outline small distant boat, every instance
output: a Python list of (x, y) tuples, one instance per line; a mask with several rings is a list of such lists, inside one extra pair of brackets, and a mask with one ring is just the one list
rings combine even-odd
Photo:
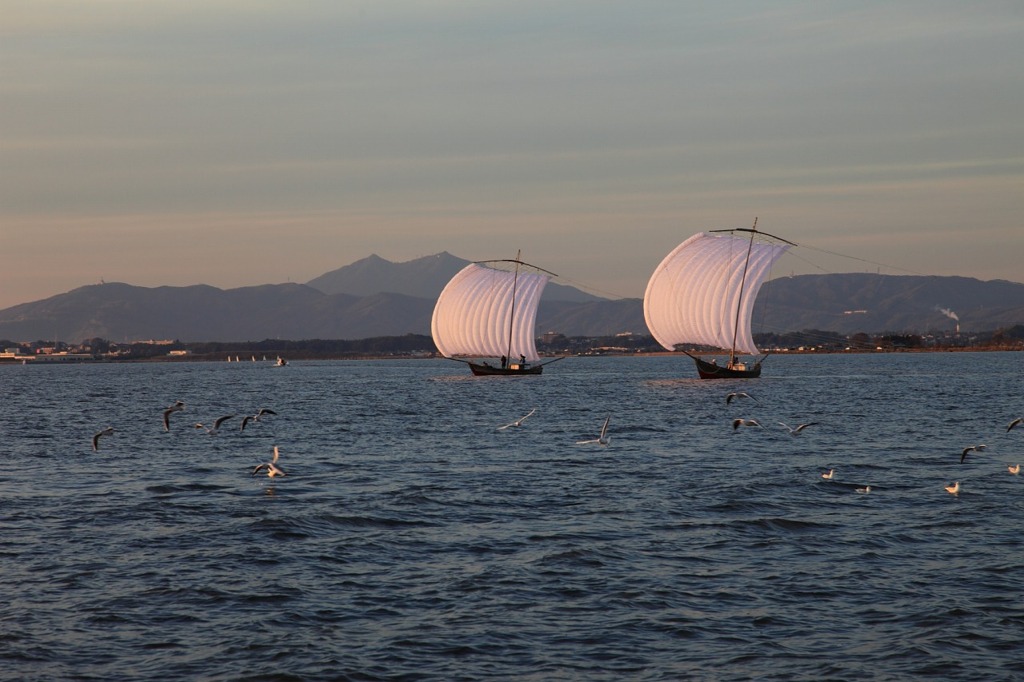
[(276, 360), (275, 366), (280, 367), (286, 366), (288, 364), (286, 360), (280, 356), (278, 356)]
[[(760, 377), (762, 359), (749, 362), (738, 360), (740, 354), (759, 355), (751, 334), (751, 319), (754, 301), (773, 264), (794, 243), (757, 230), (755, 219), (753, 227), (701, 232), (689, 238), (668, 254), (651, 276), (644, 296), (644, 312), (648, 327), (655, 339), (667, 350), (674, 350), (682, 344), (711, 346), (730, 350), (727, 364), (718, 365), (716, 360), (707, 361), (684, 350), (695, 362), (700, 379)], [(763, 237), (769, 241), (755, 241)]]
[(537, 365), (540, 358), (535, 348), (535, 320), (542, 291), (554, 273), (522, 262), (518, 253), (516, 259), (482, 261), (469, 264), (451, 279), (438, 298), (432, 317), (431, 333), (435, 344), (444, 357), (467, 364), (475, 376), (510, 376), (541, 375), (544, 366), (564, 358), (557, 358)]

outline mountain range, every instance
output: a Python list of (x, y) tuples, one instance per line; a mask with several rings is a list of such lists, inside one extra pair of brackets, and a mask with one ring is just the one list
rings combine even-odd
[(862, 332), (922, 333), (932, 331), (992, 331), (1024, 324), (1024, 284), (1000, 280), (982, 281), (978, 279), (954, 276), (900, 276), (863, 273), (804, 275), (775, 279), (764, 284), (756, 301), (752, 322), (754, 329), (783, 332), (810, 329), (833, 331), (846, 335)]
[[(0, 340), (29, 341), (52, 339), (74, 342), (97, 337), (115, 341), (174, 339), (185, 341), (249, 341), (267, 339), (353, 339), (428, 333), (435, 300), (451, 277), (470, 262), (444, 252), (398, 264), (373, 255), (304, 283), (270, 284), (224, 290), (207, 285), (143, 287), (122, 283), (91, 284), (42, 300), (0, 310)], [(766, 283), (758, 296), (753, 317), (755, 330), (780, 332), (810, 329), (850, 333), (950, 331), (960, 324), (964, 331), (992, 330), (1024, 324), (1024, 284), (998, 280), (986, 281), (961, 277), (900, 276), (855, 273), (783, 277)], [(553, 331), (570, 336), (604, 336), (627, 332), (648, 334), (641, 299), (608, 300), (553, 281), (545, 290), (537, 317), (537, 334)]]

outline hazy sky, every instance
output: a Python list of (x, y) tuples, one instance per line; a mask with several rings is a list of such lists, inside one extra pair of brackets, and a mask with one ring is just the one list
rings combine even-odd
[[(372, 254), (400, 262), (446, 250), (466, 259), (522, 257), (598, 294), (641, 297), (652, 270), (671, 249), (698, 230), (751, 225), (813, 247), (783, 258), (773, 273), (870, 271), (919, 273), (1024, 280), (1024, 3), (927, 0), (760, 2), (521, 0), (512, 1), (4, 0), (0, 32), (0, 309), (104, 280), (148, 286), (206, 283), (222, 288), (309, 279)], [(864, 260), (834, 259), (829, 250)]]

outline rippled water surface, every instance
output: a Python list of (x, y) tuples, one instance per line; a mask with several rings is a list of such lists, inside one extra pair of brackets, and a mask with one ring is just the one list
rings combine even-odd
[[(0, 521), (5, 598), (0, 604), (0, 676), (6, 679), (561, 680), (1024, 678), (1024, 547), (1024, 476), (1009, 475), (1006, 465), (1024, 461), (1024, 429), (1005, 430), (1023, 411), (1021, 353), (770, 357), (759, 381), (699, 382), (688, 358), (570, 358), (550, 366), (540, 378), (471, 378), (461, 364), (436, 360), (293, 363), (188, 363), (2, 367), (4, 464), (0, 471)], [(287, 477), (250, 476), (277, 444)], [(279, 413), (239, 431), (240, 417), (262, 406)], [(161, 410), (179, 398), (188, 406), (163, 431)], [(575, 444), (593, 438), (611, 413), (609, 446)], [(217, 436), (192, 427), (234, 413)], [(778, 423), (818, 423), (792, 438)], [(91, 435), (109, 424), (116, 429), (92, 452)], [(735, 417), (757, 419), (765, 428), (731, 428)], [(960, 463), (961, 449), (981, 442), (988, 446)], [(496, 429), (536, 408), (520, 428)], [(733, 389), (755, 396), (725, 404)], [(956, 479), (963, 485), (957, 496), (943, 489)]]

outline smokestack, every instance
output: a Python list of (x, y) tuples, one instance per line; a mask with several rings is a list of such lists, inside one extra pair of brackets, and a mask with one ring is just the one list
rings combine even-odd
[(937, 310), (950, 319), (956, 321), (955, 328), (955, 334), (959, 337), (960, 331), (959, 318), (957, 314), (950, 309), (936, 306)]

